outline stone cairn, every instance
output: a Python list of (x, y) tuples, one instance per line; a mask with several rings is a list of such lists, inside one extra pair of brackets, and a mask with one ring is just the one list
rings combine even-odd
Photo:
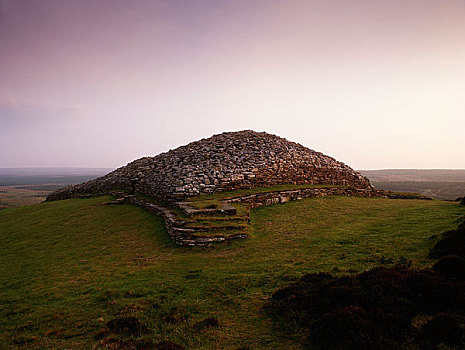
[[(177, 217), (169, 207), (179, 207), (188, 216), (205, 215), (205, 211), (198, 212), (189, 205), (188, 197), (215, 193), (288, 184), (299, 185), (329, 185), (326, 190), (320, 188), (269, 192), (223, 202), (223, 208), (211, 209), (211, 215), (236, 215), (235, 209), (231, 204), (240, 201), (248, 203), (250, 207), (279, 203), (295, 199), (332, 194), (370, 197), (378, 195), (371, 185), (369, 180), (343, 163), (321, 153), (274, 135), (247, 130), (238, 132), (228, 132), (220, 134), (185, 145), (153, 157), (145, 157), (134, 161), (102, 177), (81, 184), (70, 186), (56, 191), (47, 196), (47, 201), (107, 194), (116, 194), (121, 197), (118, 203), (126, 201), (142, 206), (148, 210), (162, 216), (165, 220), (167, 230), (176, 243), (183, 245), (193, 245), (225, 240), (230, 236), (234, 238), (246, 237), (245, 233), (201, 235), (206, 227), (196, 230), (186, 227), (186, 221)], [(141, 195), (154, 199), (163, 205), (143, 200)]]

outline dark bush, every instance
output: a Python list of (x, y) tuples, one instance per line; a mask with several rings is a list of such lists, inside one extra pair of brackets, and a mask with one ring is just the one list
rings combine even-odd
[(460, 224), (458, 228), (454, 230), (447, 231), (442, 234), (442, 239), (438, 241), (436, 245), (432, 248), (430, 254), (430, 258), (438, 259), (444, 256), (451, 255), (457, 255), (465, 257), (465, 222)]
[(159, 343), (158, 342), (155, 346), (155, 349), (160, 350), (183, 350), (185, 349), (184, 346), (177, 344), (174, 343), (170, 341), (163, 341)]
[(433, 271), (425, 270), (419, 271), (396, 267), (394, 268), (376, 268), (355, 276), (334, 278), (328, 275), (306, 275), (300, 281), (277, 291), (270, 300), (268, 309), (278, 324), (291, 332), (301, 331), (307, 335), (308, 344), (317, 349), (396, 349), (415, 339), (415, 330), (412, 326), (412, 321), (417, 314), (433, 315), (438, 313), (457, 312), (465, 312), (465, 283), (448, 279)]
[(319, 288), (317, 295), (319, 305), (324, 306), (318, 310), (319, 315), (328, 311), (351, 305), (363, 305), (367, 303), (367, 296), (364, 290), (362, 289), (358, 280), (350, 278), (342, 278), (340, 279), (329, 283), (323, 288)]
[(449, 255), (442, 258), (433, 265), (433, 270), (440, 274), (440, 275), (450, 279), (457, 279), (463, 281), (465, 280), (465, 259), (457, 255)]
[(313, 323), (310, 333), (309, 342), (314, 349), (332, 349), (336, 350), (343, 349), (365, 349), (369, 350), (374, 349), (386, 349), (378, 342), (381, 338), (381, 333), (379, 327), (370, 318), (366, 310), (360, 307), (352, 306), (347, 307), (325, 314)]
[(465, 335), (465, 330), (463, 322), (463, 318), (455, 314), (447, 313), (440, 313), (423, 326), (418, 337), (419, 343), (422, 343), (424, 348), (436, 348), (437, 345), (441, 343), (454, 346), (464, 345)]
[(301, 282), (306, 284), (309, 289), (312, 286), (317, 287), (321, 286), (322, 283), (334, 280), (336, 279), (330, 274), (328, 273), (316, 273), (314, 274), (308, 274), (303, 276), (300, 280)]
[(465, 230), (465, 219), (463, 222), (459, 224), (458, 229), (461, 230)]
[(328, 274), (310, 274), (303, 276), (301, 280), (287, 287), (277, 290), (272, 297), (271, 302), (270, 312), (276, 315), (277, 318), (282, 319), (287, 323), (300, 326), (306, 323), (311, 317), (310, 313), (312, 310), (312, 301), (309, 297), (309, 295), (313, 295), (316, 291), (330, 281), (334, 280), (334, 278)]
[(188, 315), (182, 310), (176, 307), (172, 307), (169, 311), (164, 318), (165, 321), (170, 324), (179, 324), (186, 321), (188, 317)]

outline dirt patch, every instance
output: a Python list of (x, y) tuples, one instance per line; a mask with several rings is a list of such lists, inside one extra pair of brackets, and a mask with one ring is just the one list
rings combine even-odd
[(195, 323), (193, 327), (196, 331), (199, 331), (205, 329), (214, 327), (218, 327), (219, 325), (218, 319), (215, 317), (209, 317)]
[(236, 248), (238, 249), (230, 250), (226, 250), (220, 253), (214, 254), (213, 257), (226, 257), (235, 256), (243, 252), (244, 250), (244, 248)]
[(155, 349), (160, 350), (183, 350), (185, 349), (184, 346), (177, 344), (174, 343), (170, 341), (163, 341), (161, 342), (156, 344), (156, 345)]
[(145, 328), (136, 317), (122, 317), (113, 319), (106, 323), (106, 325), (110, 332), (117, 334), (122, 334), (139, 335), (143, 332)]
[(166, 314), (164, 318), (163, 318), (166, 323), (171, 324), (179, 324), (185, 322), (189, 316), (189, 315), (179, 308), (175, 307), (174, 307)]

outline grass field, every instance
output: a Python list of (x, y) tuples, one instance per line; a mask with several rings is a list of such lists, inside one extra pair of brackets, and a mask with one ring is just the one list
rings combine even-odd
[(465, 170), (429, 169), (385, 169), (381, 170), (359, 170), (363, 175), (369, 178), (372, 184), (378, 189), (386, 190), (390, 191), (411, 192), (419, 193), (426, 196), (438, 199), (447, 200), (455, 200), (456, 198), (465, 196)]
[(45, 200), (46, 196), (52, 191), (36, 188), (25, 187), (15, 186), (0, 186), (0, 209), (5, 208), (11, 207), (15, 207), (39, 203)]
[(397, 182), (393, 181), (385, 182), (373, 182), (372, 183), (376, 189), (381, 189), (389, 191), (402, 191), (415, 192), (432, 198), (448, 200), (454, 200), (460, 197), (465, 197), (465, 181), (461, 182), (444, 182), (430, 181), (432, 182), (424, 181), (401, 181)]
[[(457, 226), (465, 213), (464, 207), (452, 202), (345, 197), (313, 198), (251, 210), (250, 238), (203, 248), (181, 248), (174, 245), (168, 237), (161, 219), (131, 205), (103, 206), (108, 197), (51, 202), (0, 211), (0, 348), (33, 348), (90, 349), (100, 342), (102, 337), (120, 339), (146, 339), (155, 343), (168, 340), (191, 349), (235, 349), (248, 346), (252, 349), (299, 349), (299, 344), (276, 330), (271, 320), (263, 311), (264, 304), (274, 291), (309, 272), (328, 271), (340, 274), (360, 272), (383, 262), (388, 265), (411, 260), (414, 267), (429, 267), (433, 262), (427, 259), (428, 250), (437, 242), (432, 236)], [(136, 316), (148, 329), (135, 335), (98, 335), (108, 321), (121, 316)], [(220, 326), (208, 328), (199, 327), (199, 321), (215, 316)]]
[(44, 201), (47, 195), (60, 188), (90, 180), (109, 172), (112, 169), (72, 168), (0, 168), (0, 209), (4, 208), (35, 204)]

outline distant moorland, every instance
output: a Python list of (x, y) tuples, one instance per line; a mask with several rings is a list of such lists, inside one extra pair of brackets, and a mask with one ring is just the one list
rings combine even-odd
[(113, 169), (101, 168), (0, 168), (0, 208), (13, 207), (38, 203), (44, 200), (49, 193), (57, 189), (72, 184), (84, 182), (106, 174)]
[(456, 198), (465, 196), (465, 170), (426, 169), (386, 169), (382, 170), (358, 170), (361, 174), (369, 178), (372, 184), (378, 189), (403, 192), (413, 192), (428, 196), (433, 198), (447, 200), (455, 200)]

